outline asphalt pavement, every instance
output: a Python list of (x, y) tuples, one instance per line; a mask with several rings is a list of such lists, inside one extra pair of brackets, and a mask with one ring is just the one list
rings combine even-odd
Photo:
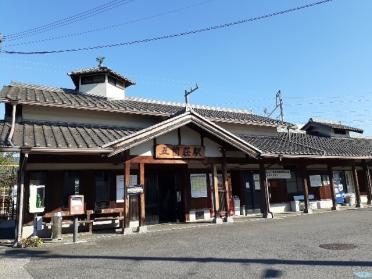
[[(0, 249), (0, 278), (157, 278), (326, 278), (372, 278), (372, 208), (361, 209), (270, 219), (261, 219), (257, 220), (243, 219), (231, 224), (191, 226), (184, 226), (180, 229), (158, 230), (146, 234), (136, 235), (93, 238), (84, 243), (51, 245), (36, 249), (20, 249), (4, 248)], [(325, 249), (318, 246), (324, 246), (332, 249)]]

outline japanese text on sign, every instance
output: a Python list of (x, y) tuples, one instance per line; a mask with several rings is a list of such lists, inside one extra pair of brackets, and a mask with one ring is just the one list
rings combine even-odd
[(156, 158), (175, 159), (200, 159), (205, 157), (205, 152), (204, 147), (200, 146), (192, 145), (176, 145), (160, 144), (156, 146)]

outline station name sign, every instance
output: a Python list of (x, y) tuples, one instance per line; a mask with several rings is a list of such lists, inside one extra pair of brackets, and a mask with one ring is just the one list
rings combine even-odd
[(273, 170), (275, 169), (271, 170), (267, 170), (266, 172), (266, 175), (267, 179), (291, 179), (291, 174), (290, 170), (280, 169)]
[(158, 144), (155, 151), (156, 158), (163, 159), (201, 159), (205, 158), (205, 149), (203, 146), (193, 145), (176, 145), (162, 144)]

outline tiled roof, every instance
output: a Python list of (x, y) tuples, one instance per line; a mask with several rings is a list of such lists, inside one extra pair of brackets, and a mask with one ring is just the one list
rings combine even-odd
[(83, 74), (89, 74), (104, 73), (108, 73), (120, 80), (124, 82), (126, 87), (130, 86), (135, 84), (135, 82), (127, 78), (107, 67), (101, 66), (102, 67), (97, 67), (85, 68), (68, 73), (68, 75), (72, 78), (75, 85), (76, 87), (79, 83), (77, 77)]
[[(13, 139), (14, 145), (18, 147), (29, 147), (59, 149), (90, 149), (95, 150), (100, 149), (104, 149), (106, 145), (127, 137), (143, 130), (121, 127), (95, 126), (90, 125), (47, 122), (24, 122), (20, 123), (16, 123)], [(304, 157), (312, 156), (323, 157), (365, 158), (372, 159), (372, 139), (358, 138), (329, 138), (309, 135), (304, 133), (291, 133), (289, 138), (287, 133), (280, 132), (272, 136), (240, 135), (239, 137), (245, 141), (247, 145), (259, 150), (263, 157), (268, 156), (286, 155)], [(0, 121), (0, 147), (9, 147), (7, 140), (11, 126), (10, 122)]]
[(363, 129), (358, 128), (345, 125), (335, 122), (322, 120), (318, 119), (314, 119), (310, 118), (310, 120), (300, 129), (303, 130), (307, 130), (311, 125), (318, 126), (322, 126), (329, 127), (334, 129), (338, 129), (355, 132), (358, 133), (363, 133)]
[(302, 133), (291, 133), (289, 138), (288, 134), (281, 132), (274, 136), (240, 136), (249, 143), (258, 148), (266, 155), (308, 155), (319, 156), (342, 157), (372, 158), (372, 139), (354, 138), (329, 138), (309, 135)]
[[(67, 107), (79, 109), (84, 109), (105, 111), (148, 115), (169, 117), (174, 114), (178, 113), (184, 109), (184, 105), (180, 104), (161, 102), (128, 97), (124, 100), (110, 100), (106, 98), (98, 96), (83, 94), (71, 89), (56, 88), (18, 83), (13, 83), (4, 87), (0, 92), (0, 101), (7, 102), (15, 100), (22, 104), (39, 105), (61, 107)], [(274, 127), (281, 126), (294, 126), (293, 124), (287, 123), (283, 123), (277, 120), (261, 116), (255, 115), (247, 111), (243, 111), (215, 108), (204, 106), (192, 106), (195, 111), (201, 115), (215, 122), (236, 123), (249, 125), (268, 126)]]
[[(18, 147), (28, 147), (53, 148), (62, 149), (66, 148), (73, 149), (83, 149), (87, 148), (92, 149), (99, 149), (105, 144), (121, 138), (137, 131), (136, 129), (101, 126), (82, 125), (78, 124), (56, 123), (46, 122), (42, 123), (34, 122), (24, 122), (22, 123), (16, 123), (13, 138), (13, 144)], [(0, 146), (9, 146), (7, 139), (10, 131), (11, 123), (3, 121), (0, 121)]]

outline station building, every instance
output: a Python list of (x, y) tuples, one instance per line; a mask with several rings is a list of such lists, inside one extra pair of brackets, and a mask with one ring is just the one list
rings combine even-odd
[[(45, 189), (36, 199), (42, 209), (38, 215), (45, 223), (49, 223), (54, 213), (60, 212), (66, 221), (71, 217), (68, 205), (70, 195), (84, 195), (84, 212), (79, 218), (87, 221), (91, 229), (101, 220), (109, 219), (118, 221), (124, 232), (145, 229), (147, 225), (165, 222), (232, 221), (233, 216), (261, 212), (265, 218), (279, 212), (301, 210), (305, 212), (320, 208), (336, 209), (338, 204), (353, 203), (358, 207), (363, 203), (371, 204), (371, 179), (372, 139), (351, 137), (349, 133), (363, 133), (362, 130), (337, 123), (311, 119), (300, 131), (292, 124), (238, 110), (148, 100), (126, 96), (126, 91), (134, 82), (107, 67), (94, 67), (69, 73), (75, 89), (69, 89), (13, 82), (0, 91), (0, 101), (5, 103), (5, 118), (0, 123), (0, 151), (5, 152), (20, 152), (20, 166), (18, 184), (18, 217), (26, 233), (33, 219), (30, 208), (32, 186), (41, 186)], [(137, 195), (128, 195), (131, 188), (141, 188)]]

